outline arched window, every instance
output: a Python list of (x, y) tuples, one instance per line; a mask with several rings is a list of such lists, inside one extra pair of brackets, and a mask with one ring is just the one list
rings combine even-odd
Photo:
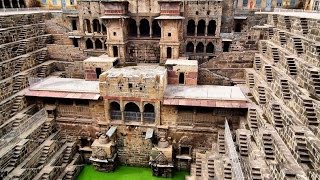
[(153, 36), (156, 37), (161, 37), (161, 27), (159, 25), (157, 20), (153, 20), (152, 24), (152, 28)]
[(100, 32), (100, 25), (99, 20), (95, 19), (93, 21), (93, 31), (96, 32)]
[(155, 109), (153, 105), (148, 103), (149, 104), (145, 104), (144, 109), (144, 122), (150, 123), (154, 123), (155, 119)]
[(187, 26), (187, 35), (190, 36), (194, 36), (195, 34), (195, 21), (193, 20), (189, 20)]
[(194, 44), (192, 42), (188, 42), (186, 48), (186, 52), (192, 52), (190, 53), (194, 52)]
[(86, 41), (86, 48), (89, 49), (93, 49), (93, 43), (91, 39), (89, 37)]
[(149, 36), (150, 34), (150, 28), (149, 21), (146, 19), (142, 19), (140, 22), (140, 27), (139, 25), (140, 32), (140, 36)]
[(202, 42), (199, 42), (196, 47), (196, 53), (203, 53), (204, 51), (204, 46)]
[(208, 35), (213, 36), (215, 35), (216, 29), (216, 21), (214, 20), (213, 20), (209, 21), (209, 22), (207, 30)]
[(122, 118), (120, 107), (120, 104), (116, 102), (111, 102), (110, 105), (110, 109), (109, 107), (110, 111), (110, 116), (111, 120), (121, 120)]
[(125, 105), (124, 115), (125, 117), (125, 121), (140, 121), (141, 119), (141, 115), (139, 107), (134, 103), (130, 102)]
[(205, 34), (205, 21), (204, 20), (200, 20), (198, 23), (197, 28), (197, 35), (200, 36), (204, 36)]
[(127, 29), (128, 27), (128, 35), (132, 37), (136, 37), (137, 35), (137, 28), (136, 21), (133, 19), (129, 19), (128, 25)]
[(95, 42), (95, 48), (98, 49), (103, 49), (103, 46), (101, 41), (99, 40), (101, 39), (96, 39)]
[(84, 19), (84, 30), (88, 32), (89, 33), (91, 33), (91, 29), (90, 20), (86, 19)]
[(206, 49), (206, 53), (214, 53), (214, 46), (212, 42), (209, 42), (207, 45)]

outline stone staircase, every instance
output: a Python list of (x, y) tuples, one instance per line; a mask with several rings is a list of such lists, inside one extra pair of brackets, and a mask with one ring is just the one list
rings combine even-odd
[(39, 41), (37, 45), (37, 48), (40, 49), (47, 46), (46, 45), (47, 36), (41, 36)]
[(300, 38), (293, 38), (294, 47), (298, 55), (299, 54), (303, 54), (304, 52), (304, 51), (301, 40)]
[(290, 18), (289, 16), (284, 16), (285, 27), (288, 28), (286, 29), (290, 31), (291, 27), (291, 23)]
[(272, 17), (274, 26), (277, 26), (278, 22), (278, 19), (276, 14), (272, 15)]
[(304, 134), (305, 133), (302, 133), (296, 132), (295, 135), (296, 148), (295, 148), (297, 152), (295, 153), (293, 153), (296, 159), (297, 159), (302, 163), (310, 163), (310, 158), (308, 153), (307, 144)]
[(224, 164), (223, 173), (224, 179), (232, 179), (232, 170), (231, 163), (228, 161), (227, 160)]
[(313, 103), (311, 99), (303, 99), (303, 101), (304, 113), (307, 119), (305, 120), (307, 120), (307, 124), (310, 126), (318, 126), (319, 124), (318, 120), (317, 119)]
[(224, 131), (218, 131), (218, 150), (220, 154), (225, 154), (225, 150), (226, 152), (225, 147), (225, 142)]
[(24, 64), (24, 60), (26, 60), (24, 58), (20, 58), (17, 62), (17, 64), (15, 66), (15, 74), (16, 74), (20, 73)]
[(27, 36), (28, 29), (23, 27), (21, 31), (18, 36), (18, 40), (21, 40), (26, 39), (26, 34)]
[(13, 93), (17, 93), (18, 92), (22, 89), (25, 79), (26, 78), (22, 75), (17, 76), (14, 80), (13, 91)]
[(72, 154), (72, 150), (73, 152), (72, 147), (73, 146), (68, 146), (66, 149), (66, 150), (63, 157), (63, 163), (67, 163), (65, 164), (69, 163), (70, 158)]
[(258, 86), (259, 103), (261, 104), (265, 104), (266, 102), (265, 90), (263, 86)]
[(308, 23), (306, 18), (301, 18), (300, 20), (301, 24), (300, 22), (301, 26), (301, 27), (303, 34), (307, 34), (308, 32)]
[(272, 82), (273, 78), (272, 73), (271, 65), (265, 65), (266, 78), (267, 82)]
[(238, 129), (237, 134), (237, 141), (239, 149), (239, 153), (242, 157), (243, 156), (247, 157), (248, 155), (248, 137), (247, 133), (242, 132), (240, 131), (244, 129)]
[(265, 155), (265, 158), (268, 160), (274, 160), (275, 158), (274, 150), (273, 145), (271, 134), (263, 134), (262, 137), (263, 143), (263, 147)]
[(26, 40), (22, 40), (24, 41), (20, 41), (16, 54), (18, 55), (16, 56), (19, 56), (23, 54), (24, 54), (25, 49), (27, 42)]
[(202, 161), (203, 161), (201, 156), (197, 156), (196, 161), (195, 170), (196, 168), (196, 175), (197, 177), (201, 177), (202, 175)]
[(317, 95), (320, 95), (320, 76), (319, 72), (315, 70), (316, 71), (311, 70), (310, 72), (312, 88), (314, 89), (314, 93)]
[(290, 100), (291, 99), (291, 95), (289, 87), (288, 80), (284, 79), (281, 79), (280, 82), (281, 88), (282, 98), (286, 100)]
[(295, 59), (291, 57), (288, 57), (286, 58), (288, 67), (289, 74), (293, 76), (297, 75), (297, 68), (295, 63)]
[(272, 54), (274, 63), (275, 63), (279, 62), (280, 58), (278, 48), (272, 48)]
[(41, 165), (45, 164), (48, 157), (49, 149), (50, 151), (50, 146), (46, 145), (45, 145), (42, 151), (42, 153), (39, 159), (39, 165)]
[(41, 129), (40, 136), (39, 134), (39, 139), (43, 141), (49, 136), (51, 128), (51, 123), (49, 122), (45, 122)]
[(45, 64), (41, 66), (40, 71), (37, 75), (37, 77), (44, 78), (46, 77), (46, 73), (48, 65), (46, 64)]
[(261, 58), (258, 56), (257, 55), (254, 59), (254, 66), (256, 70), (260, 70), (261, 68)]
[(47, 53), (47, 51), (46, 50), (42, 50), (39, 57), (38, 62), (38, 64), (41, 64), (46, 61)]
[(8, 167), (14, 167), (16, 166), (18, 162), (23, 148), (24, 148), (23, 145), (19, 145), (19, 143), (14, 149), (13, 153), (9, 162)]
[(287, 41), (286, 38), (287, 40), (285, 33), (281, 31), (279, 31), (280, 43), (282, 45), (286, 44), (287, 42)]
[(24, 97), (20, 95), (18, 96), (16, 96), (16, 97), (13, 104), (12, 109), (11, 107), (10, 117), (14, 116), (19, 110), (20, 112), (20, 107), (23, 102), (23, 99)]
[(253, 131), (253, 129), (258, 129), (258, 124), (256, 110), (254, 109), (249, 109), (249, 115), (248, 115), (250, 127)]
[(269, 28), (268, 31), (269, 38), (271, 38), (275, 35), (274, 34), (273, 28)]
[(215, 177), (215, 170), (214, 163), (214, 159), (210, 158), (208, 160), (208, 166), (207, 164), (208, 168), (208, 178), (209, 180), (213, 180)]
[(275, 127), (278, 128), (283, 128), (283, 123), (281, 115), (281, 112), (280, 105), (276, 104), (272, 104), (271, 110), (272, 110), (273, 119), (274, 123), (273, 121)]

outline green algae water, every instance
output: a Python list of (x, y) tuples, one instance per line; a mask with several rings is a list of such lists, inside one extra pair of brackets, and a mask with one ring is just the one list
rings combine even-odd
[(150, 168), (136, 167), (124, 166), (120, 166), (116, 168), (115, 172), (112, 172), (108, 173), (96, 171), (92, 165), (86, 165), (80, 173), (78, 177), (77, 176), (77, 180), (184, 180), (186, 175), (189, 173), (185, 172), (175, 172), (173, 178), (164, 178), (156, 177), (152, 176), (152, 172)]

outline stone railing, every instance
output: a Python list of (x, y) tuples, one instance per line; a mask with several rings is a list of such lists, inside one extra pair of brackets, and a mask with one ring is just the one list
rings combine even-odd
[(20, 141), (19, 136), (27, 130), (31, 128), (32, 126), (36, 124), (38, 125), (43, 123), (46, 119), (46, 110), (44, 109), (42, 109), (36, 113), (27, 120), (21, 124), (16, 129), (5, 135), (0, 139), (0, 149), (1, 149), (12, 144), (14, 144)]
[(299, 12), (314, 13), (319, 13), (320, 11), (320, 10), (312, 10), (298, 9), (290, 9), (278, 8), (274, 8), (274, 12)]
[(90, 110), (88, 106), (82, 106), (64, 105), (61, 105), (57, 106), (57, 111), (59, 116), (66, 117), (83, 118), (91, 118), (91, 114)]
[(124, 117), (126, 122), (133, 121), (141, 121), (141, 112), (136, 112), (124, 111)]

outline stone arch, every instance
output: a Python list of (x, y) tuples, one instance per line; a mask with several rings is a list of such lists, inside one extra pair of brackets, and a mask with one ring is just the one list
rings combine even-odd
[(155, 108), (153, 104), (150, 103), (146, 103), (144, 106), (144, 112), (150, 112), (154, 113), (155, 112)]
[(181, 145), (191, 145), (192, 144), (192, 140), (187, 136), (182, 136), (179, 141), (178, 144)]
[(112, 120), (121, 120), (122, 118), (121, 108), (119, 103), (115, 101), (114, 101), (109, 104), (110, 118)]
[(119, 103), (115, 101), (112, 101), (109, 106), (110, 111), (111, 110), (114, 110), (121, 111), (121, 108)]
[(91, 39), (89, 37), (86, 41), (86, 49), (93, 49), (93, 43)]
[(95, 42), (95, 48), (98, 49), (103, 49), (103, 45), (100, 39), (96, 39)]
[(134, 102), (127, 102), (125, 105), (124, 111), (125, 111), (140, 112), (140, 108), (139, 105), (138, 105)]
[(215, 36), (216, 28), (216, 21), (214, 20), (210, 20), (207, 28), (207, 34), (211, 36)]
[(149, 36), (150, 34), (150, 28), (149, 21), (146, 19), (141, 19), (140, 22), (139, 31), (140, 29), (140, 36)]
[(135, 103), (133, 102), (129, 102), (125, 104), (124, 114), (125, 120), (126, 121), (140, 121), (141, 119), (140, 107)]
[(155, 109), (154, 105), (150, 103), (146, 103), (144, 106), (144, 111), (143, 118), (144, 116), (144, 121), (148, 123), (154, 123), (155, 121)]
[(187, 28), (187, 35), (190, 36), (194, 36), (195, 34), (195, 21), (191, 19), (191, 20), (188, 21)]
[(206, 47), (206, 53), (214, 53), (214, 46), (212, 42), (209, 42)]
[(186, 52), (188, 52), (193, 53), (194, 51), (194, 44), (192, 42), (188, 42), (186, 48)]
[(154, 37), (161, 37), (161, 27), (159, 25), (158, 20), (153, 20), (152, 23), (152, 33)]
[(200, 36), (204, 36), (205, 34), (206, 23), (204, 23), (206, 22), (202, 19), (198, 21), (197, 30), (197, 35)]
[(84, 30), (88, 32), (89, 33), (91, 33), (91, 29), (90, 20), (88, 19), (84, 19), (83, 26), (84, 24)]
[(93, 31), (96, 32), (100, 32), (101, 27), (100, 24), (99, 20), (98, 19), (94, 19), (93, 22)]
[(136, 21), (134, 19), (130, 18), (128, 21), (128, 25), (127, 28), (128, 32), (128, 36), (135, 37), (137, 36), (137, 28)]
[(204, 51), (204, 44), (201, 42), (199, 42), (196, 47), (196, 53), (203, 53)]

